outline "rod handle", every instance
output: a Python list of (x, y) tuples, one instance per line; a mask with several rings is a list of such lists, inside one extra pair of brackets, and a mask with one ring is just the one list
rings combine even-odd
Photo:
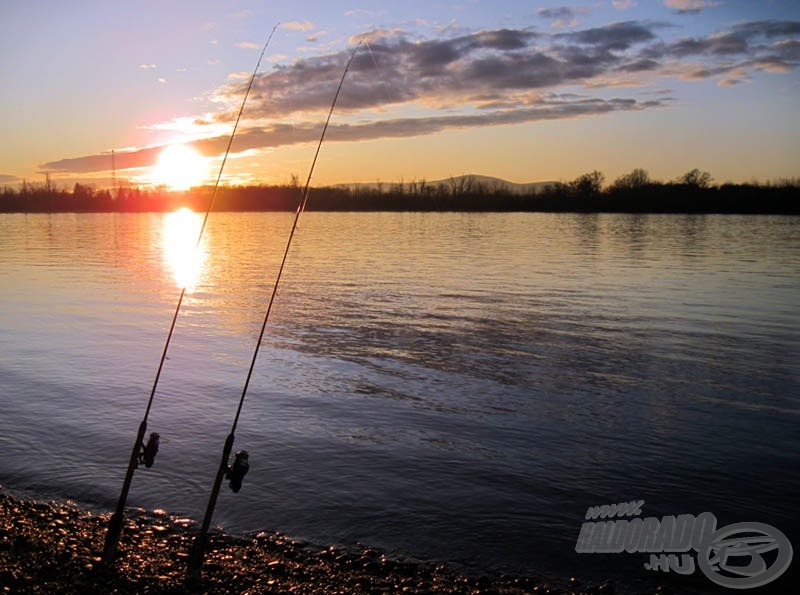
[(226, 439), (217, 473), (214, 482), (201, 528), (199, 533), (196, 537), (192, 547), (189, 559), (187, 573), (187, 582), (195, 582), (199, 579), (204, 559), (208, 532), (216, 503), (218, 498), (222, 481), (228, 469), (228, 463), (232, 449), (234, 440), (234, 433), (232, 431)]

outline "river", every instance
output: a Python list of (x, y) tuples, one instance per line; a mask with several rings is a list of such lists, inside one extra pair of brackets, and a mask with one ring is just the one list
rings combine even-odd
[[(320, 543), (362, 543), (421, 558), (452, 561), (467, 567), (559, 576), (579, 570), (590, 580), (605, 575), (644, 575), (645, 554), (576, 554), (576, 541), (588, 507), (643, 499), (645, 516), (713, 513), (721, 525), (753, 520), (779, 528), (797, 545), (800, 471), (800, 219), (796, 217), (554, 214), (304, 213), (245, 399), (234, 447), (248, 450), (251, 468), (240, 494), (223, 491), (213, 521), (234, 534), (268, 528)], [(155, 467), (137, 471), (128, 503), (201, 519), (225, 437), (231, 425), (293, 216), (287, 213), (212, 213), (199, 251), (192, 250), (201, 217), (186, 211), (167, 214), (0, 215), (0, 483), (46, 497), (70, 498), (104, 511), (113, 509), (182, 284), (188, 288), (150, 413), (149, 428), (162, 436)]]

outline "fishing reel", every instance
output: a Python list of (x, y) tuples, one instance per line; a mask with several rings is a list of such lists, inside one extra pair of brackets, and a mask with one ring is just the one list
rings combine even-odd
[(139, 463), (144, 465), (148, 468), (152, 467), (159, 448), (160, 436), (157, 432), (152, 432), (149, 437), (147, 444), (141, 444), (138, 459)]
[(228, 466), (225, 478), (230, 480), (229, 483), (230, 488), (234, 493), (238, 493), (240, 491), (242, 484), (242, 480), (249, 470), (249, 453), (245, 450), (241, 450), (236, 452), (233, 464)]

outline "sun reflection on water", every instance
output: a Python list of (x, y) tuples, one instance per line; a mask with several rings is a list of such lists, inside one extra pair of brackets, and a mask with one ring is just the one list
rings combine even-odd
[(163, 243), (164, 257), (172, 272), (178, 287), (185, 288), (187, 292), (193, 291), (201, 275), (207, 255), (202, 242), (197, 248), (197, 240), (202, 224), (202, 216), (187, 208), (182, 208), (176, 211), (166, 214), (164, 218), (164, 238)]

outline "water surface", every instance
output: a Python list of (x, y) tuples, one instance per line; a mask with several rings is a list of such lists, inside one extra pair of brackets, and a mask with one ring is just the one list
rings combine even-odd
[[(251, 469), (240, 494), (222, 493), (214, 521), (234, 533), (271, 528), (321, 543), (358, 541), (425, 558), (553, 576), (581, 571), (589, 578), (612, 574), (644, 574), (642, 556), (577, 555), (573, 550), (587, 507), (643, 498), (647, 516), (713, 511), (721, 525), (753, 520), (777, 526), (799, 545), (796, 507), (800, 486), (800, 364), (800, 219), (787, 217), (530, 214), (388, 214), (308, 213), (303, 216), (236, 432), (236, 447), (249, 450)], [(182, 214), (0, 215), (0, 483), (49, 496), (68, 497), (109, 510), (116, 500), (133, 440), (149, 394), (182, 282), (190, 283), (151, 411), (148, 427), (163, 437), (155, 467), (137, 472), (128, 504), (161, 508), (200, 519), (244, 381), (292, 217), (291, 213), (212, 214), (197, 260), (191, 251), (198, 218)]]

